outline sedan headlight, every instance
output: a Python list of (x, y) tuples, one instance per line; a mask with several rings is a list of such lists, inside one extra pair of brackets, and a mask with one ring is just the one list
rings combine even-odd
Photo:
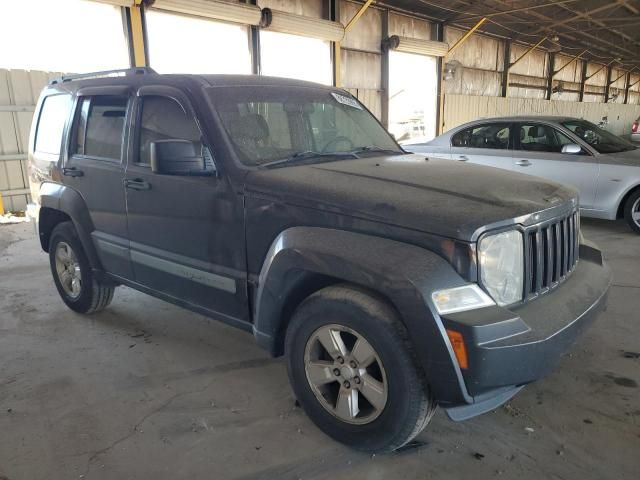
[(521, 232), (513, 230), (497, 234), (485, 236), (479, 243), (478, 250), (481, 283), (498, 305), (508, 305), (522, 300), (524, 281), (524, 244)]

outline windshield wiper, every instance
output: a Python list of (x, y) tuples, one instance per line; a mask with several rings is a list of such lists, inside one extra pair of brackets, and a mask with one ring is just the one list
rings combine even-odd
[(353, 150), (349, 152), (355, 154), (365, 152), (374, 152), (391, 153), (395, 153), (400, 154), (405, 152), (401, 150), (386, 148), (375, 145), (371, 145), (367, 146), (363, 146)]
[(355, 152), (327, 152), (305, 151), (303, 152), (298, 152), (286, 158), (275, 160), (260, 164), (260, 167), (270, 167), (284, 164), (288, 164), (315, 158), (335, 157), (340, 158), (359, 158)]

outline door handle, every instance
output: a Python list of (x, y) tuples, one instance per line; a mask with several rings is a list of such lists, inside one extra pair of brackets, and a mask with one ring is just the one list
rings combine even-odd
[(469, 158), (465, 155), (460, 155), (458, 158), (459, 161), (461, 161), (465, 162), (469, 160)]
[(516, 162), (516, 165), (520, 166), (525, 167), (532, 165), (532, 163), (528, 160), (524, 159)]
[(83, 171), (78, 169), (75, 167), (65, 167), (61, 170), (63, 170), (63, 175), (73, 177), (80, 177), (84, 175)]
[(125, 187), (130, 189), (137, 190), (150, 190), (152, 185), (148, 182), (144, 180), (138, 178), (136, 179), (125, 179), (124, 182)]

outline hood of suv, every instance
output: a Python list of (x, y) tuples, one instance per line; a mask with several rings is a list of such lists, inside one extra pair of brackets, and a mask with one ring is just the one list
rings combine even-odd
[(257, 193), (267, 195), (277, 201), (366, 219), (463, 240), (470, 240), (479, 228), (509, 219), (549, 209), (577, 197), (574, 190), (539, 178), (484, 166), (455, 162), (448, 160), (426, 160), (422, 155), (404, 155), (346, 160), (254, 170), (247, 176), (246, 185), (247, 194)]

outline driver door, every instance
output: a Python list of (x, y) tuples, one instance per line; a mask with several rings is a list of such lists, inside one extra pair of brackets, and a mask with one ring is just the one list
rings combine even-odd
[[(146, 87), (140, 88), (136, 101), (136, 118), (128, 163), (125, 174), (128, 228), (135, 282), (162, 295), (167, 295), (178, 302), (200, 307), (234, 323), (249, 321), (242, 199), (232, 189), (229, 180), (221, 175), (165, 174), (153, 172), (150, 161), (153, 142), (172, 140), (191, 142), (197, 152), (212, 151), (203, 138), (194, 110), (182, 92), (171, 87)], [(205, 161), (204, 169), (215, 168), (212, 156), (202, 154)]]

